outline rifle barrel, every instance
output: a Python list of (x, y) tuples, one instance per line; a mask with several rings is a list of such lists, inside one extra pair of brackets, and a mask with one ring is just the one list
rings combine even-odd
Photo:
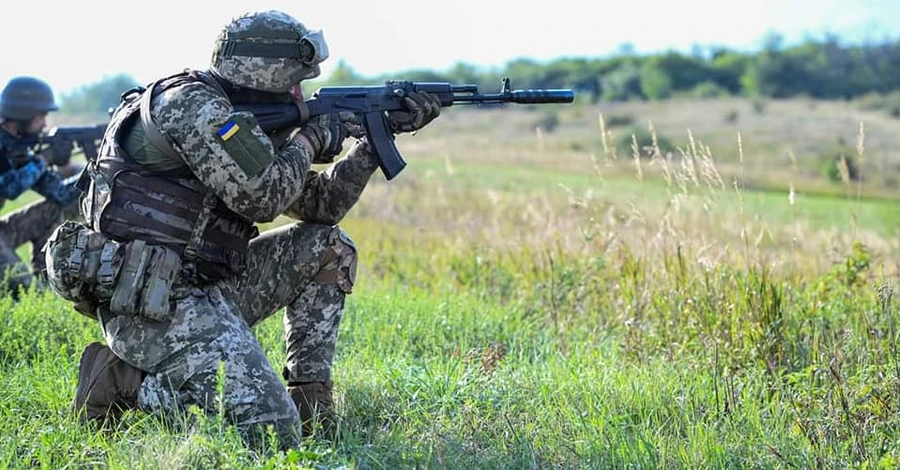
[(485, 104), (510, 102), (515, 103), (531, 103), (535, 104), (558, 103), (572, 103), (574, 100), (574, 91), (566, 89), (529, 89), (525, 90), (516, 90), (492, 94), (478, 94), (453, 96), (454, 104)]

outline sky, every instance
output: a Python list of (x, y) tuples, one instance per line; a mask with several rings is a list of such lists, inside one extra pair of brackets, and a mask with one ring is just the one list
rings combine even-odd
[(322, 29), (332, 55), (322, 66), (324, 78), (342, 60), (362, 76), (391, 74), (413, 69), (447, 70), (459, 61), (481, 67), (500, 67), (516, 57), (547, 61), (562, 57), (606, 57), (616, 53), (627, 42), (639, 53), (673, 50), (689, 53), (692, 46), (722, 45), (748, 51), (758, 50), (767, 32), (781, 33), (788, 44), (810, 37), (819, 38), (831, 32), (848, 42), (877, 41), (900, 38), (900, 0), (619, 0), (600, 2), (593, 0), (561, 0), (520, 2), (488, 0), (342, 0), (303, 1), (271, 0), (236, 1), (96, 0), (67, 1), (13, 0), (5, 2), (0, 17), (0, 41), (3, 53), (0, 65), (0, 84), (22, 74), (43, 78), (60, 94), (118, 73), (128, 73), (142, 84), (187, 67), (207, 69), (214, 40), (224, 26), (249, 8), (260, 10), (276, 9), (287, 12), (312, 29)]

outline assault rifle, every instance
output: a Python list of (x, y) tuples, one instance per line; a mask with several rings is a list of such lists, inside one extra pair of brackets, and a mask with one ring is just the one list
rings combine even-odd
[(479, 95), (477, 85), (456, 85), (444, 82), (387, 81), (384, 85), (370, 86), (336, 86), (322, 87), (304, 102), (295, 104), (262, 104), (236, 105), (235, 110), (252, 113), (263, 130), (267, 133), (300, 126), (314, 116), (345, 111), (353, 112), (364, 126), (370, 143), (379, 161), (380, 167), (387, 180), (393, 179), (406, 165), (395, 144), (393, 132), (389, 128), (386, 112), (405, 109), (404, 97), (412, 91), (424, 91), (435, 95), (440, 101), (442, 107), (457, 105), (476, 105), (514, 103), (532, 104), (569, 103), (574, 102), (574, 91), (567, 89), (541, 89), (511, 90), (509, 78), (503, 78), (500, 93)]
[(54, 127), (45, 134), (17, 139), (13, 142), (19, 151), (14, 150), (14, 154), (21, 154), (28, 150), (41, 155), (46, 159), (48, 164), (59, 166), (64, 166), (69, 163), (72, 156), (73, 150), (79, 149), (84, 153), (86, 158), (90, 160), (97, 158), (98, 146), (97, 141), (102, 138), (106, 128), (106, 123), (92, 126), (74, 126)]

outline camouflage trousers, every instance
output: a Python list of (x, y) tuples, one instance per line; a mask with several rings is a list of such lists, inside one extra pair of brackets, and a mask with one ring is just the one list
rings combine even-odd
[[(0, 274), (8, 274), (8, 288), (15, 293), (19, 287), (27, 287), (32, 283), (33, 275), (43, 272), (46, 267), (44, 256), (43, 247), (52, 232), (65, 220), (81, 220), (78, 203), (74, 202), (66, 206), (62, 206), (46, 199), (42, 199), (8, 214), (0, 220)], [(16, 248), (30, 242), (32, 246), (31, 270), (26, 269), (16, 252)]]
[(211, 413), (221, 409), (251, 443), (256, 442), (268, 426), (272, 426), (286, 448), (296, 445), (300, 436), (300, 420), (296, 406), (250, 328), (285, 306), (284, 323), (287, 348), (283, 377), (290, 382), (325, 381), (329, 379), (346, 295), (350, 293), (356, 270), (356, 248), (348, 236), (336, 226), (295, 223), (265, 233), (251, 242), (247, 269), (239, 276), (200, 288), (192, 288), (189, 294), (176, 301), (171, 322), (157, 322), (138, 316), (113, 315), (100, 309), (99, 315), (107, 342), (117, 356), (148, 373), (139, 390), (138, 404), (141, 409), (165, 415), (179, 414), (193, 404)]

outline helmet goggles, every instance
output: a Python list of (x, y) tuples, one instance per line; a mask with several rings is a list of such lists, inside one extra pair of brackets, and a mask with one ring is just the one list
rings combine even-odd
[(253, 30), (227, 33), (224, 38), (218, 40), (218, 46), (222, 57), (235, 56), (255, 57), (279, 59), (295, 59), (309, 66), (317, 65), (329, 57), (329, 51), (322, 32), (318, 30), (308, 31), (301, 38), (284, 30), (281, 35), (272, 36), (270, 31), (264, 38), (253, 35)]

